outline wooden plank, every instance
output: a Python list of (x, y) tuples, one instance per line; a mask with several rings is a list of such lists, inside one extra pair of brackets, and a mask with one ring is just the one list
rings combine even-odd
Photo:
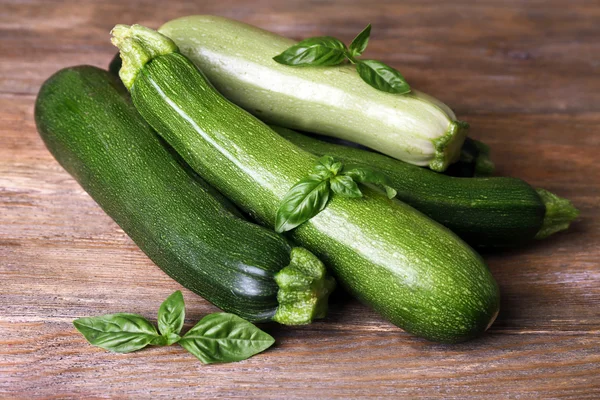
[(536, 334), (492, 335), (492, 341), (480, 340), (456, 346), (435, 345), (391, 331), (330, 331), (327, 323), (319, 323), (308, 329), (266, 327), (278, 340), (278, 345), (270, 351), (240, 363), (204, 366), (179, 347), (153, 348), (127, 355), (112, 354), (88, 345), (70, 327), (70, 320), (57, 318), (43, 321), (0, 324), (3, 333), (2, 346), (9, 345), (9, 353), (0, 366), (0, 394), (15, 396), (57, 398), (154, 397), (167, 398), (196, 396), (206, 398), (358, 398), (392, 396), (443, 398), (553, 398), (594, 399), (600, 395), (597, 378), (600, 373), (600, 355), (597, 349), (599, 338), (585, 335), (542, 335)]

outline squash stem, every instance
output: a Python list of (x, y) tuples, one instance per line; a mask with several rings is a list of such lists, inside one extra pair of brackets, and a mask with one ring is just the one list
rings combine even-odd
[(140, 25), (133, 25), (131, 26), (118, 24), (111, 31), (111, 41), (120, 51), (120, 55), (122, 60), (122, 64), (119, 75), (124, 84), (128, 90), (132, 87), (136, 77), (146, 63), (158, 56), (178, 52), (178, 48), (172, 40), (156, 31)]
[(309, 324), (313, 319), (324, 318), (327, 312), (328, 298), (336, 285), (335, 280), (327, 274), (325, 267), (321, 261), (305, 248), (296, 247), (291, 250), (291, 263), (276, 274), (275, 279), (279, 287), (277, 298), (279, 305), (273, 320), (286, 325), (294, 325)]
[(575, 208), (569, 200), (560, 197), (550, 192), (540, 188), (536, 189), (536, 190), (546, 208), (546, 211), (541, 229), (538, 232), (535, 237), (537, 239), (543, 239), (557, 232), (567, 229), (572, 221), (579, 216), (579, 210)]
[(459, 160), (461, 152), (461, 148), (467, 135), (469, 124), (465, 122), (456, 120), (458, 121), (452, 121), (446, 133), (442, 136), (434, 140), (433, 143), (435, 149), (435, 153), (434, 157), (429, 164), (430, 169), (438, 172), (442, 172), (451, 164)]

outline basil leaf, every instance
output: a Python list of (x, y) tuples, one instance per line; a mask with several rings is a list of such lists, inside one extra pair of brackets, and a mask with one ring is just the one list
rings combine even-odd
[(337, 65), (341, 63), (345, 60), (346, 47), (343, 42), (335, 38), (327, 36), (306, 39), (291, 47), (273, 58), (277, 62), (281, 64), (297, 66), (326, 66)]
[(327, 180), (334, 176), (329, 168), (320, 164), (318, 164), (314, 167), (313, 172), (313, 176), (317, 177), (322, 180)]
[(161, 346), (166, 346), (168, 341), (166, 337), (161, 335), (154, 337), (148, 344), (150, 345)]
[(361, 55), (365, 50), (368, 44), (369, 39), (371, 30), (371, 24), (368, 24), (366, 28), (365, 28), (354, 38), (349, 47), (349, 52), (352, 57), (357, 57)]
[(320, 176), (323, 176), (323, 178), (328, 178), (336, 175), (342, 168), (343, 164), (340, 162), (336, 162), (333, 157), (326, 155), (319, 159), (318, 164), (314, 168), (315, 173)]
[(293, 229), (316, 215), (324, 209), (329, 199), (330, 191), (329, 180), (317, 175), (309, 175), (308, 177), (301, 180), (292, 187), (285, 196), (277, 210), (275, 228), (276, 232), (281, 233)]
[(410, 92), (410, 87), (402, 75), (395, 69), (381, 62), (374, 60), (357, 60), (356, 63), (357, 72), (364, 81), (376, 89), (390, 93), (403, 94)]
[(178, 342), (179, 341), (181, 337), (177, 334), (173, 333), (168, 333), (170, 334), (158, 336), (149, 343), (151, 345), (164, 346), (168, 346)]
[(206, 316), (184, 335), (178, 343), (204, 363), (231, 362), (244, 360), (269, 348), (274, 342), (273, 337), (259, 329), (249, 322), (235, 315), (227, 313), (215, 313)]
[(157, 339), (149, 344), (156, 345), (168, 346), (178, 342), (182, 338), (178, 335), (180, 334), (172, 333), (168, 333), (170, 334), (163, 335), (158, 337)]
[(330, 182), (331, 189), (334, 193), (343, 197), (353, 198), (357, 198), (362, 197), (362, 193), (353, 179), (350, 176), (340, 175), (332, 178)]
[(111, 314), (95, 317), (80, 318), (72, 322), (76, 328), (86, 339), (91, 344), (113, 352), (122, 353), (132, 352), (143, 348), (154, 341), (159, 335), (155, 328), (150, 322), (140, 315), (124, 313)]
[(384, 188), (387, 196), (390, 199), (396, 196), (397, 193), (396, 190), (391, 187), (391, 183), (388, 177), (384, 174), (368, 167), (360, 166), (347, 166), (342, 175), (348, 176), (354, 180), (355, 182), (375, 184)]
[(185, 315), (185, 305), (182, 293), (178, 290), (169, 296), (161, 305), (158, 312), (158, 320), (157, 318), (158, 327), (162, 335), (166, 337), (172, 333), (179, 334), (183, 326)]

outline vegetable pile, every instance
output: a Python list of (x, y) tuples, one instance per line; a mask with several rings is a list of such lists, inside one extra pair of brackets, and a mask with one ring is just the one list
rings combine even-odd
[[(214, 16), (191, 16), (168, 22), (158, 32), (138, 25), (117, 25), (110, 34), (120, 53), (107, 71), (85, 65), (60, 70), (43, 84), (36, 103), (35, 116), (39, 133), (57, 160), (158, 266), (178, 282), (227, 312), (207, 317), (182, 337), (183, 299), (178, 291), (161, 306), (158, 319), (160, 335), (149, 321), (131, 313), (76, 319), (75, 325), (91, 343), (115, 352), (130, 352), (149, 345), (180, 344), (204, 362), (240, 361), (271, 346), (274, 339), (249, 323), (271, 321), (289, 325), (307, 324), (326, 315), (328, 298), (338, 282), (344, 289), (405, 331), (436, 342), (457, 343), (478, 336), (490, 327), (499, 313), (500, 290), (481, 256), (472, 247), (514, 247), (568, 228), (579, 212), (567, 201), (515, 178), (489, 176), (493, 170), (487, 146), (466, 136), (468, 128), (444, 103), (411, 88), (399, 71), (380, 62), (359, 58), (369, 43), (370, 24), (348, 46), (333, 37), (309, 38), (298, 43), (242, 23)], [(300, 134), (294, 129), (356, 142), (372, 151)]]

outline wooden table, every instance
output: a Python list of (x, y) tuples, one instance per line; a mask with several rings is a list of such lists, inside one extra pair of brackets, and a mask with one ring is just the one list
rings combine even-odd
[[(269, 398), (363, 397), (496, 398), (600, 398), (600, 3), (592, 1), (538, 1), (434, 2), (421, 0), (395, 1), (234, 1), (202, 2), (1, 0), (0, 13), (0, 398), (264, 397)], [(488, 334), (478, 340), (454, 346), (434, 344), (406, 334), (354, 300), (337, 299), (326, 320), (298, 328), (264, 326), (277, 340), (276, 347), (243, 363), (205, 366), (179, 347), (153, 348), (127, 355), (112, 354), (88, 345), (72, 325), (74, 318), (116, 312), (135, 312), (152, 319), (162, 299), (181, 287), (159, 270), (51, 157), (37, 134), (32, 114), (35, 96), (42, 81), (60, 68), (82, 63), (105, 66), (116, 51), (109, 42), (109, 31), (115, 23), (141, 23), (155, 28), (168, 19), (195, 13), (218, 14), (236, 18), (294, 38), (331, 34), (348, 42), (369, 22), (373, 23), (373, 37), (366, 55), (399, 67), (412, 85), (443, 100), (472, 125), (472, 135), (490, 144), (499, 174), (517, 176), (572, 200), (582, 214), (570, 231), (522, 248), (484, 255), (502, 288), (502, 313)], [(217, 308), (186, 290), (187, 326)]]

